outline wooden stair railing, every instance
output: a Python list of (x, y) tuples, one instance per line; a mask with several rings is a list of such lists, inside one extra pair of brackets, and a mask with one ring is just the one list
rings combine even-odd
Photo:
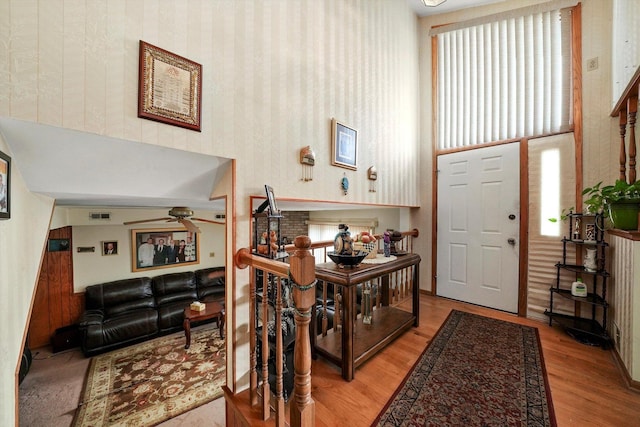
[[(619, 100), (616, 104), (611, 114), (612, 117), (619, 117), (620, 135), (620, 170), (619, 179), (629, 183), (633, 183), (637, 180), (636, 167), (636, 157), (637, 149), (635, 133), (635, 126), (638, 107), (638, 97), (640, 82), (640, 66), (627, 86)], [(626, 140), (627, 132), (628, 128), (628, 141)]]
[[(315, 427), (315, 403), (311, 396), (311, 353), (309, 329), (312, 307), (315, 302), (315, 257), (310, 253), (311, 241), (307, 236), (297, 236), (294, 241), (294, 249), (290, 252), (289, 264), (253, 254), (246, 247), (236, 252), (235, 261), (237, 268), (251, 267), (250, 282), (250, 313), (257, 315), (257, 290), (255, 270), (262, 270), (263, 288), (261, 321), (262, 329), (262, 362), (261, 370), (262, 384), (258, 383), (257, 358), (257, 319), (250, 322), (250, 351), (251, 365), (249, 394), (252, 407), (262, 405), (262, 417), (264, 421), (271, 417), (271, 394), (268, 369), (269, 352), (267, 324), (269, 315), (268, 298), (268, 283), (271, 275), (275, 288), (274, 324), (282, 326), (282, 280), (290, 280), (292, 287), (292, 296), (295, 308), (294, 381), (293, 393), (289, 403), (289, 426), (294, 427)], [(275, 412), (275, 425), (284, 427), (286, 423), (285, 402), (283, 395), (283, 333), (276, 330), (275, 336), (276, 344), (275, 356), (276, 372), (276, 384), (274, 408)]]

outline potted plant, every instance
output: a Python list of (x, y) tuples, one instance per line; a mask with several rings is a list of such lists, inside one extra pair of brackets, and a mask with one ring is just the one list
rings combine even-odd
[(623, 180), (616, 180), (614, 185), (602, 186), (602, 181), (591, 187), (584, 188), (582, 195), (588, 198), (583, 202), (588, 212), (593, 213), (602, 213), (610, 219), (614, 228), (626, 230), (638, 230), (638, 214), (640, 210), (640, 180), (630, 184)]

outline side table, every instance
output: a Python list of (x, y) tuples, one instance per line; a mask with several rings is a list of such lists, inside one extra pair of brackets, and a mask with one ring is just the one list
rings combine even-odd
[(195, 311), (190, 309), (190, 307), (186, 307), (184, 311), (184, 317), (183, 326), (185, 333), (186, 340), (185, 349), (189, 349), (191, 342), (191, 322), (196, 322), (216, 318), (216, 322), (219, 328), (221, 338), (224, 339), (224, 333), (225, 311), (223, 306), (218, 302), (205, 302), (205, 309), (201, 311)]

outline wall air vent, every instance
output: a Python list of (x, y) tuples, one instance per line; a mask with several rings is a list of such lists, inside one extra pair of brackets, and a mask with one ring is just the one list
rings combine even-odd
[(89, 219), (92, 220), (110, 220), (112, 215), (108, 212), (90, 212), (89, 215)]

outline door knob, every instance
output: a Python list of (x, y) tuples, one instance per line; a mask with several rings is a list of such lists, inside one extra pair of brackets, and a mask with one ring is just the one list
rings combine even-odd
[(509, 238), (507, 241), (509, 245), (514, 246), (515, 246), (516, 242), (517, 241), (513, 238)]

